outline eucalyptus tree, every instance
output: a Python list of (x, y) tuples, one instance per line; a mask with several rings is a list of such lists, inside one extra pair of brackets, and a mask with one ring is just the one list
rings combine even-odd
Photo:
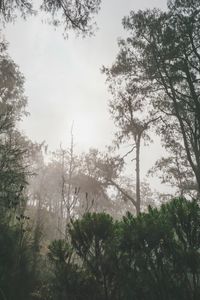
[[(128, 177), (123, 175), (124, 165), (124, 157), (119, 156), (121, 155), (110, 154), (109, 148), (107, 153), (103, 153), (101, 152), (96, 149), (90, 149), (89, 153), (86, 154), (84, 158), (85, 162), (82, 164), (86, 174), (92, 179), (92, 183), (98, 190), (103, 196), (104, 202), (103, 201), (104, 209), (116, 218), (120, 217), (127, 211), (132, 211), (136, 210), (137, 214), (139, 213), (141, 209), (144, 210), (151, 204), (153, 205), (153, 194), (149, 185), (145, 181), (139, 182), (139, 187), (136, 187), (134, 180)], [(140, 197), (137, 196), (141, 194), (142, 201), (140, 201)], [(130, 152), (130, 153), (134, 151), (133, 146)], [(138, 204), (138, 212), (136, 209)], [(139, 179), (139, 173), (137, 179)]]
[(123, 19), (123, 25), (129, 36), (125, 39), (119, 42), (120, 48), (113, 71), (115, 74), (119, 74), (134, 84), (136, 77), (139, 85), (148, 83), (149, 90), (148, 95), (154, 112), (160, 112), (162, 116), (162, 122), (157, 122), (157, 131), (162, 137), (163, 142), (165, 146), (172, 145), (175, 138), (185, 149), (185, 154), (193, 172), (198, 186), (199, 191), (200, 187), (200, 110), (199, 87), (200, 73), (199, 64), (200, 60), (199, 45), (199, 30), (200, 18), (199, 1), (183, 0), (173, 0), (168, 2), (168, 8), (166, 11), (154, 10), (131, 12), (129, 16)]
[(126, 77), (126, 74), (129, 73), (128, 66), (123, 66), (117, 57), (116, 62), (109, 68), (103, 68), (103, 72), (106, 74), (108, 86), (112, 96), (109, 102), (110, 113), (116, 126), (116, 130), (114, 144), (117, 148), (120, 148), (122, 144), (128, 144), (132, 148), (121, 158), (123, 159), (130, 154), (134, 152), (134, 157), (131, 159), (135, 161), (136, 194), (136, 198), (132, 201), (136, 209), (137, 214), (139, 214), (141, 209), (140, 172), (140, 160), (141, 144), (142, 140), (147, 143), (151, 141), (149, 131), (152, 125), (159, 121), (161, 117), (159, 113), (151, 111), (152, 109), (148, 94), (151, 90), (151, 86), (149, 85), (149, 81), (140, 82), (140, 78), (136, 73), (131, 79), (130, 76)]

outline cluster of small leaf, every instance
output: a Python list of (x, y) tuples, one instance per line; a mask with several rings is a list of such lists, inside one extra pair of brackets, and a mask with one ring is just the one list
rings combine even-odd
[(46, 299), (62, 300), (67, 299), (115, 300), (146, 299), (158, 300), (167, 299), (173, 300), (182, 299), (199, 299), (200, 295), (200, 219), (200, 208), (196, 200), (190, 202), (184, 199), (178, 198), (158, 209), (149, 208), (149, 212), (141, 214), (136, 217), (129, 213), (120, 221), (114, 221), (110, 215), (102, 213), (88, 213), (81, 219), (72, 222), (69, 226), (70, 240), (54, 240), (49, 247), (48, 257), (50, 261), (52, 274), (46, 288)]

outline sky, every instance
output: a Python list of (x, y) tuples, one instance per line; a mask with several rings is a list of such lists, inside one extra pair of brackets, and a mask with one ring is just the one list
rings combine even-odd
[[(110, 66), (115, 59), (118, 50), (117, 39), (126, 35), (121, 23), (122, 18), (129, 14), (130, 10), (135, 10), (149, 8), (165, 8), (167, 0), (103, 0), (101, 9), (96, 19), (98, 30), (93, 37), (83, 38), (77, 37), (72, 33), (64, 40), (62, 28), (54, 28), (45, 22), (41, 22), (40, 17), (30, 17), (25, 21), (19, 19), (13, 24), (8, 24), (4, 30), (5, 36), (9, 44), (9, 53), (24, 75), (26, 80), (25, 85), (25, 92), (28, 98), (28, 110), (30, 114), (21, 125), (22, 131), (34, 141), (41, 142), (45, 140), (52, 151), (60, 147), (60, 142), (64, 146), (70, 143), (70, 127), (74, 121), (74, 138), (78, 151), (87, 151), (91, 146), (103, 150), (105, 146), (110, 144), (113, 138), (114, 126), (109, 114), (108, 105), (109, 95), (105, 81), (105, 77), (100, 70), (103, 65)], [(155, 142), (148, 148), (143, 148), (141, 158), (143, 176), (163, 151), (156, 137)]]

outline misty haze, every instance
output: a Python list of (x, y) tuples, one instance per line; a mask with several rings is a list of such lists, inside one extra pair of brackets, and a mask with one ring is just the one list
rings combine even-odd
[(200, 295), (200, 4), (199, 0), (13, 0), (0, 0), (0, 235), (0, 300), (200, 300)]

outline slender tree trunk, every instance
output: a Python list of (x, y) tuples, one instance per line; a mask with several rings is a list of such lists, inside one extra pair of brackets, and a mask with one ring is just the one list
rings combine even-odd
[(32, 274), (34, 274), (33, 276), (35, 275), (37, 266), (37, 262), (39, 249), (41, 239), (42, 225), (42, 200), (40, 194), (37, 195), (38, 201), (37, 213), (36, 218), (36, 224), (33, 235), (33, 251), (34, 249), (33, 256), (33, 261)]
[(60, 205), (59, 228), (58, 227), (59, 231), (60, 238), (62, 238), (63, 232), (63, 223), (64, 215), (63, 208), (65, 200), (65, 150), (63, 150), (61, 149), (61, 181), (61, 196)]
[(69, 224), (71, 220), (71, 216), (74, 205), (72, 197), (72, 179), (74, 168), (74, 145), (73, 128), (73, 124), (72, 122), (71, 131), (71, 144), (69, 152), (70, 158), (69, 166), (68, 183), (68, 187), (66, 201), (66, 210), (67, 216), (66, 214), (65, 232), (65, 238), (67, 238), (68, 234), (68, 229), (67, 225)]
[(140, 149), (141, 135), (138, 135), (136, 142), (136, 170), (135, 168), (136, 174), (136, 214), (139, 215), (141, 207), (140, 208), (141, 204), (140, 189)]

